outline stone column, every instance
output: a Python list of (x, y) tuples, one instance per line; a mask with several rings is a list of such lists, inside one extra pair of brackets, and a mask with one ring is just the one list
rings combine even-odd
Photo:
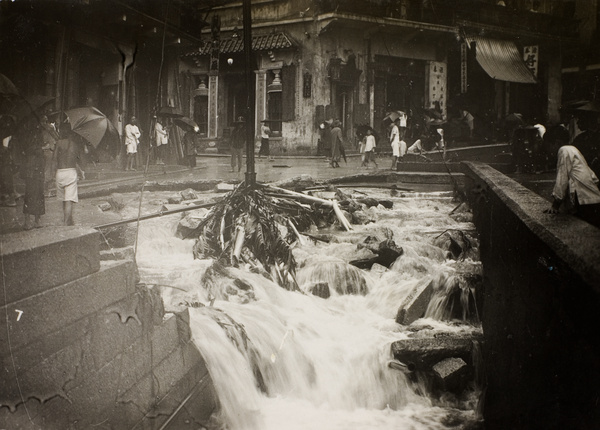
[[(267, 102), (266, 93), (267, 71), (263, 69), (256, 71), (256, 92), (255, 96), (256, 104), (256, 121), (258, 122), (262, 120), (266, 118), (267, 114), (266, 107), (266, 100)], [(260, 132), (260, 124), (258, 123), (256, 130)]]

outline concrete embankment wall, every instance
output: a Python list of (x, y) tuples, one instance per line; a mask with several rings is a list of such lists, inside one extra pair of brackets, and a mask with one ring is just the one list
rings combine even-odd
[(480, 312), (485, 340), (483, 350), (487, 387), (483, 409), (487, 429), (597, 429), (600, 422), (600, 339), (597, 328), (600, 305), (600, 230), (572, 216), (543, 214), (550, 203), (487, 165), (466, 161), (464, 170), (468, 177), (466, 191), (474, 212), (474, 220), (481, 238), (481, 258), (484, 270), (483, 307)]
[(165, 314), (159, 292), (136, 285), (134, 261), (100, 261), (100, 236), (96, 230), (73, 227), (54, 227), (0, 236), (0, 253), (3, 276), (0, 311), (5, 326), (0, 332), (0, 429), (35, 429), (52, 430), (102, 428), (120, 429), (197, 428), (206, 421), (217, 405), (213, 385), (202, 358), (192, 341), (187, 310), (176, 314)]

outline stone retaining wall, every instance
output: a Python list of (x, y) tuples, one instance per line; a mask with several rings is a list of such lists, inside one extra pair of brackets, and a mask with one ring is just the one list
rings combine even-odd
[(0, 312), (7, 328), (0, 331), (0, 429), (35, 429), (52, 430), (100, 428), (137, 428), (141, 429), (198, 427), (209, 418), (216, 406), (216, 396), (204, 361), (192, 341), (187, 310), (176, 314), (165, 314), (159, 292), (135, 285), (135, 265), (133, 261), (100, 261), (99, 234), (96, 230), (74, 227), (56, 227), (2, 236), (0, 254), (3, 270), (3, 292), (0, 296)]
[(480, 234), (480, 250), (484, 271), (481, 314), (484, 336), (483, 353), (487, 386), (483, 410), (486, 429), (597, 429), (600, 422), (600, 337), (597, 332), (600, 305), (600, 230), (570, 215), (552, 215), (542, 213), (551, 203), (486, 165), (473, 162), (465, 162), (465, 172), (470, 179), (467, 183), (466, 191), (474, 212), (474, 222)]

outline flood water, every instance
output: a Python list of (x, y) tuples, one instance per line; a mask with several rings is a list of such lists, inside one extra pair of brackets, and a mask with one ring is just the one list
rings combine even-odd
[[(394, 208), (373, 207), (366, 211), (374, 223), (353, 226), (354, 231), (329, 230), (334, 236), (330, 243), (307, 241), (293, 249), (298, 264), (297, 279), (301, 289), (320, 281), (329, 283), (331, 297), (324, 299), (308, 293), (289, 292), (259, 275), (240, 269), (230, 269), (218, 275), (209, 269), (212, 260), (194, 260), (192, 253), (193, 240), (174, 237), (180, 214), (147, 221), (140, 225), (137, 261), (143, 283), (160, 286), (167, 310), (190, 306), (191, 326), (194, 340), (205, 359), (219, 398), (220, 412), (206, 428), (237, 430), (382, 430), (466, 428), (478, 420), (476, 412), (479, 390), (476, 386), (459, 397), (452, 395), (430, 396), (423, 385), (401, 372), (388, 367), (392, 341), (414, 337), (430, 337), (443, 333), (469, 333), (480, 326), (450, 318), (443, 294), (432, 300), (426, 316), (407, 327), (394, 322), (399, 305), (415, 284), (429, 276), (443, 289), (444, 281), (460, 270), (480, 273), (480, 263), (470, 260), (457, 262), (448, 257), (448, 252), (435, 245), (436, 238), (448, 229), (474, 232), (474, 224), (449, 216), (456, 205), (449, 193), (409, 193), (392, 198), (386, 190), (356, 189), (372, 197), (393, 200)], [(348, 261), (364, 257), (366, 251), (356, 247), (368, 236), (394, 240), (405, 252), (389, 269), (376, 265), (370, 271), (347, 266)], [(361, 282), (368, 288), (366, 295), (344, 294), (342, 284)]]

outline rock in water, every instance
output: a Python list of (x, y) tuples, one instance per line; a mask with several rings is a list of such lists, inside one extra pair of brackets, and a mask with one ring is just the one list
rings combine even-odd
[(361, 270), (343, 261), (337, 260), (319, 262), (310, 266), (306, 266), (299, 270), (297, 274), (297, 280), (299, 285), (315, 284), (320, 283), (327, 283), (330, 289), (333, 287), (338, 294), (358, 294), (365, 295), (368, 291), (367, 283)]

